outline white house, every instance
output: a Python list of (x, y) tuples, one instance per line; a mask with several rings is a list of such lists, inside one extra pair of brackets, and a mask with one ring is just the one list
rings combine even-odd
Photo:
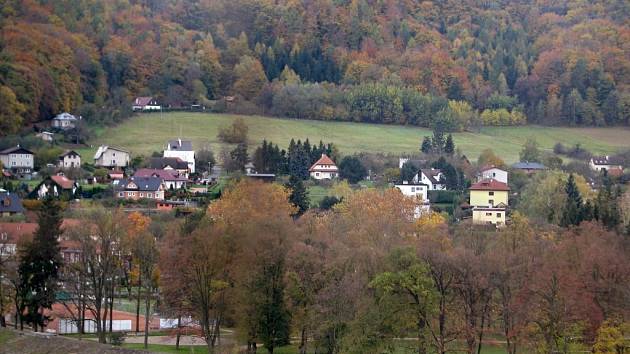
[(428, 190), (445, 190), (446, 186), (443, 182), (444, 174), (438, 169), (430, 168), (432, 169), (421, 169), (418, 173), (413, 180), (414, 183), (426, 184), (428, 186)]
[(78, 120), (80, 119), (69, 113), (64, 112), (57, 115), (57, 116), (52, 119), (52, 127), (64, 130), (75, 128)]
[(415, 217), (418, 218), (423, 214), (430, 211), (430, 202), (428, 198), (428, 185), (420, 183), (409, 183), (403, 180), (403, 183), (394, 185), (401, 193), (407, 197), (419, 199), (417, 200), (420, 204), (416, 208), (415, 213)]
[(595, 171), (599, 172), (603, 171), (607, 171), (611, 169), (619, 169), (623, 170), (623, 166), (622, 166), (621, 162), (607, 155), (605, 156), (594, 156), (590, 159), (589, 164), (590, 168)]
[(22, 178), (30, 175), (34, 167), (34, 154), (30, 151), (17, 145), (16, 147), (11, 148), (1, 151), (0, 152), (0, 161), (4, 167), (4, 168), (13, 171), (11, 172), (18, 175)]
[(112, 168), (123, 168), (129, 165), (130, 159), (130, 153), (127, 151), (120, 148), (112, 147), (114, 146), (101, 145), (98, 149), (94, 157), (94, 162), (95, 166), (99, 167)]
[(166, 148), (163, 152), (163, 157), (167, 157), (178, 158), (184, 161), (188, 164), (189, 169), (191, 173), (195, 173), (195, 152), (193, 149), (191, 141), (178, 139), (176, 140), (172, 140), (167, 142)]
[(61, 168), (77, 168), (81, 166), (81, 155), (76, 152), (72, 150), (69, 150), (59, 156), (58, 163), (58, 167)]
[(152, 97), (136, 97), (134, 101), (132, 106), (132, 110), (137, 111), (143, 111), (160, 110), (162, 107), (158, 103), (156, 99)]
[(54, 134), (51, 132), (46, 131), (42, 131), (42, 132), (36, 134), (36, 138), (37, 137), (44, 141), (48, 142), (52, 142), (54, 139)]
[(481, 169), (479, 173), (478, 180), (489, 179), (493, 179), (506, 184), (508, 183), (508, 172), (502, 169), (498, 168), (494, 166), (488, 166)]
[(311, 177), (318, 180), (327, 179), (335, 179), (338, 175), (338, 169), (334, 162), (325, 154), (322, 154), (320, 159), (317, 161), (310, 167), (309, 172)]

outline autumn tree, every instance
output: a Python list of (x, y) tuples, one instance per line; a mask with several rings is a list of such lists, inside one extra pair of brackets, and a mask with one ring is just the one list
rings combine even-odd
[(234, 68), (236, 79), (233, 86), (234, 92), (240, 95), (247, 100), (251, 100), (257, 97), (263, 87), (267, 82), (267, 78), (259, 60), (249, 56), (240, 57), (239, 63)]
[(15, 94), (11, 88), (6, 86), (0, 86), (0, 135), (8, 135), (17, 132), (21, 126), (22, 122), (22, 115), (25, 111), (24, 105), (18, 101)]

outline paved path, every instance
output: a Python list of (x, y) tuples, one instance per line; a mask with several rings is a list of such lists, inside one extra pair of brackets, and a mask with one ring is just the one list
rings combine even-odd
[[(206, 344), (205, 340), (199, 336), (182, 335), (180, 338), (180, 345), (191, 346), (205, 346)], [(176, 344), (176, 338), (173, 334), (173, 336), (149, 336), (148, 339), (149, 344), (174, 345)], [(129, 336), (125, 338), (125, 343), (144, 343), (144, 336)], [(234, 343), (233, 339), (229, 336), (222, 336), (220, 345), (230, 345)]]

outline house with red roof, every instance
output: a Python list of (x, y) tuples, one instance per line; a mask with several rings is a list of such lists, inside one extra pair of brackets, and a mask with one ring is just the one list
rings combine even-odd
[(498, 227), (506, 226), (506, 214), (508, 206), (508, 194), (510, 189), (507, 183), (502, 182), (492, 178), (485, 178), (474, 184), (469, 188), (470, 194), (470, 205), (472, 208), (473, 223), (478, 224), (492, 224)]
[(136, 97), (133, 103), (132, 108), (133, 111), (143, 111), (160, 110), (161, 106), (155, 98), (153, 97), (147, 96), (143, 96), (145, 97)]
[(322, 154), (320, 159), (315, 162), (309, 169), (310, 176), (314, 179), (318, 180), (329, 179), (335, 179), (338, 175), (338, 169), (336, 165), (333, 160), (329, 158), (326, 154)]
[(61, 175), (56, 175), (54, 176), (50, 176), (43, 180), (28, 196), (32, 198), (41, 199), (49, 196), (62, 199), (68, 200), (76, 198), (79, 185), (77, 182)]

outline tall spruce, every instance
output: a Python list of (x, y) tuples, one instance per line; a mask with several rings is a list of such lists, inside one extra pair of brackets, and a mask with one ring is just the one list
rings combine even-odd
[(231, 158), (234, 160), (238, 167), (241, 171), (244, 171), (246, 163), (247, 164), (249, 160), (249, 158), (247, 152), (247, 144), (245, 143), (239, 143), (234, 150), (233, 149), (230, 153)]
[(444, 147), (444, 152), (448, 155), (453, 155), (455, 151), (455, 145), (453, 139), (452, 134), (449, 134), (447, 137)]
[(583, 204), (582, 197), (579, 191), (573, 175), (574, 174), (570, 174), (565, 187), (566, 199), (565, 207), (564, 207), (561, 219), (561, 226), (579, 225), (579, 224), (583, 219), (584, 215), (583, 208)]
[(51, 198), (47, 198), (43, 202), (38, 214), (38, 225), (33, 239), (22, 252), (18, 271), (23, 288), (24, 304), (27, 310), (23, 317), (27, 323), (31, 323), (36, 332), (39, 326), (42, 330), (49, 317), (44, 314), (44, 310), (52, 308), (58, 288), (59, 272), (63, 262), (61, 257), (58, 239), (62, 232), (61, 228), (62, 218), (60, 205)]
[(289, 183), (285, 186), (290, 189), (291, 193), (289, 197), (289, 202), (297, 207), (298, 211), (296, 212), (295, 216), (299, 216), (303, 214), (308, 208), (310, 203), (308, 193), (301, 179), (294, 176), (290, 176)]
[(595, 213), (594, 217), (610, 230), (615, 229), (621, 222), (621, 216), (618, 204), (618, 198), (620, 197), (620, 193), (619, 189), (615, 187), (609, 175), (604, 170), (602, 187), (599, 189), (595, 205)]
[(421, 150), (422, 153), (429, 154), (432, 152), (432, 145), (431, 138), (426, 136), (423, 139), (420, 150)]

